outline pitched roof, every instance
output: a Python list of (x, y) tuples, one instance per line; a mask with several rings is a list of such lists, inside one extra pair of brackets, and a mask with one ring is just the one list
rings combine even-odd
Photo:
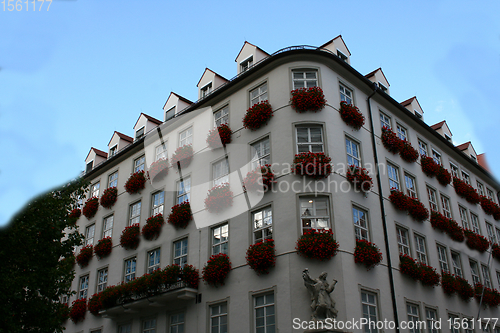
[(464, 143), (460, 145), (456, 146), (456, 148), (462, 151), (468, 148), (471, 143), (470, 141), (465, 143)]
[(380, 66), (379, 68), (378, 68), (371, 72), (365, 75), (366, 78), (368, 78), (372, 76), (378, 71), (379, 71), (379, 69), (382, 74), (387, 83), (389, 84), (389, 82), (386, 77), (381, 68)]
[(122, 139), (128, 142), (132, 142), (134, 141), (132, 137), (126, 135), (116, 131), (115, 130), (109, 142), (108, 143), (108, 147), (116, 133), (121, 139)]
[(436, 130), (442, 127), (446, 122), (445, 120), (443, 121), (442, 121), (433, 125), (429, 126), (433, 129)]
[(86, 158), (87, 159), (92, 151), (94, 151), (97, 156), (100, 156), (107, 159), (108, 154), (105, 152), (93, 147), (92, 146)]
[(134, 128), (135, 128), (138, 122), (142, 115), (144, 115), (145, 118), (150, 121), (158, 125), (159, 125), (163, 122), (159, 120), (146, 114), (142, 113), (141, 113), (138, 119), (133, 127)]
[(173, 94), (179, 98), (181, 100), (189, 104), (193, 104), (193, 102), (173, 92), (171, 93)]
[(408, 105), (412, 103), (412, 101), (416, 99), (415, 95), (414, 97), (412, 97), (400, 103), (401, 105), (406, 107)]
[(318, 47), (321, 48), (322, 48), (331, 43), (335, 40), (339, 38), (341, 38), (343, 43), (345, 46), (350, 56), (351, 54), (351, 53), (348, 48), (342, 37), (342, 35), (341, 34), (327, 42), (320, 46)]
[[(197, 87), (200, 83), (203, 77), (207, 71), (209, 71), (213, 73), (217, 76), (221, 78), (226, 81), (230, 81), (229, 80), (225, 78), (208, 68), (206, 68), (199, 81), (197, 85)], [(215, 88), (214, 86), (213, 88)]]
[(236, 58), (235, 57), (235, 61), (236, 63), (237, 59), (241, 53), (241, 52), (246, 44), (248, 44), (255, 47), (259, 50), (263, 52), (264, 53), (269, 56), (269, 53), (268, 53), (259, 47), (253, 44), (248, 42), (249, 41), (245, 41)]

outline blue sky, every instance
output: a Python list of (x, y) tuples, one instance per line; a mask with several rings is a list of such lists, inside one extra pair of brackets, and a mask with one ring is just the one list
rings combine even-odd
[(246, 40), (271, 53), (287, 46), (304, 44), (318, 46), (341, 33), (352, 54), (351, 65), (364, 75), (381, 66), (389, 82), (392, 97), (400, 101), (416, 95), (423, 109), (426, 123), (433, 124), (446, 119), (458, 144), (471, 140), (478, 153), (486, 152), (488, 161), (496, 177), (500, 177), (500, 153), (498, 149), (500, 117), (497, 99), (500, 95), (500, 35), (500, 2), (446, 1), (258, 1), (242, 4), (231, 1), (130, 1), (54, 0), (47, 12), (48, 3), (44, 4), (41, 11), (4, 11), (0, 3), (0, 226), (6, 224), (16, 212), (35, 196), (77, 176), (84, 168), (84, 160), (91, 146), (107, 151), (107, 144), (115, 130), (132, 136), (134, 125), (141, 111), (162, 120), (162, 108), (171, 90), (193, 101), (197, 99), (196, 85), (206, 66), (228, 79), (236, 74), (235, 57)]

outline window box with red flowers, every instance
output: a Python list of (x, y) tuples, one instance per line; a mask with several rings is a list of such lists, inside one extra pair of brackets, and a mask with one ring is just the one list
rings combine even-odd
[(418, 264), (420, 271), (420, 278), (419, 278), (421, 282), (424, 286), (438, 286), (440, 282), (440, 276), (436, 271), (436, 269), (428, 265), (422, 263), (418, 263)]
[(446, 186), (451, 183), (451, 179), (452, 179), (450, 172), (441, 165), (439, 165), (438, 171), (436, 175), (436, 178), (441, 185)]
[(63, 304), (59, 304), (59, 306), (57, 310), (57, 315), (60, 320), (61, 323), (65, 322), (69, 317), (70, 313), (70, 309), (67, 303), (61, 303)]
[(305, 230), (303, 235), (297, 241), (295, 249), (296, 249), (298, 254), (306, 258), (313, 259), (317, 259), (321, 261), (329, 260), (336, 255), (339, 245), (333, 237), (333, 234), (331, 230), (322, 229), (322, 230), (311, 229), (309, 230)]
[(136, 249), (138, 247), (140, 240), (139, 236), (140, 234), (140, 229), (139, 224), (133, 224), (133, 225), (126, 227), (123, 231), (120, 237), (120, 245), (124, 248), (128, 250), (132, 249)]
[(418, 152), (408, 141), (404, 140), (403, 141), (402, 146), (400, 152), (400, 157), (407, 162), (411, 163), (416, 162), (419, 156)]
[(188, 201), (172, 206), (171, 212), (168, 217), (168, 223), (178, 228), (186, 228), (189, 223), (192, 219), (192, 213), (190, 205)]
[(228, 256), (222, 253), (211, 256), (207, 263), (204, 267), (202, 271), (202, 276), (204, 281), (211, 286), (216, 287), (220, 285), (224, 285), (224, 281), (231, 269), (231, 263)]
[[(479, 283), (474, 286), (474, 290), (475, 294), (474, 296), (478, 302), (480, 301), (482, 296), (482, 304), (487, 306), (491, 308), (497, 307), (500, 303), (500, 293), (496, 290), (491, 288), (485, 287), (481, 284)], [(483, 291), (484, 288), (484, 293)]]
[(401, 273), (410, 277), (415, 280), (419, 280), (420, 278), (420, 271), (419, 267), (417, 263), (414, 259), (409, 256), (405, 254), (400, 254), (400, 259), (399, 268)]
[(390, 193), (389, 199), (396, 209), (403, 211), (406, 211), (408, 206), (408, 198), (403, 192), (393, 189), (391, 189), (391, 195)]
[(433, 228), (442, 231), (446, 233), (454, 240), (458, 242), (464, 241), (465, 237), (463, 231), (463, 229), (459, 226), (457, 222), (453, 220), (442, 215), (441, 213), (432, 211), (430, 221)]
[(270, 268), (275, 266), (276, 259), (275, 252), (274, 239), (268, 239), (251, 245), (247, 250), (246, 255), (246, 260), (248, 265), (259, 275), (268, 274)]
[(484, 237), (478, 234), (473, 231), (468, 229), (464, 229), (464, 233), (466, 238), (466, 243), (469, 248), (477, 250), (480, 252), (484, 252), (488, 249), (490, 244), (488, 240)]
[(456, 276), (455, 277), (457, 285), (457, 293), (462, 300), (466, 302), (468, 302), (474, 295), (474, 290), (467, 280), (462, 277)]
[(99, 310), (100, 312), (103, 308), (102, 302), (101, 301), (101, 297), (102, 293), (99, 293), (92, 295), (88, 302), (88, 308), (89, 312), (95, 316), (99, 316)]
[(364, 264), (368, 271), (369, 270), (379, 264), (382, 260), (382, 254), (376, 244), (369, 242), (365, 240), (357, 240), (355, 249), (354, 253), (354, 257), (355, 263), (359, 263)]
[(243, 119), (243, 123), (244, 127), (253, 131), (254, 131), (267, 124), (273, 115), (272, 107), (267, 100), (261, 102), (254, 105), (247, 110), (245, 115)]
[(229, 207), (233, 205), (233, 193), (230, 189), (228, 182), (223, 184), (214, 186), (209, 192), (204, 202), (205, 204), (205, 208), (211, 213), (219, 213)]
[(151, 217), (150, 217), (146, 220), (146, 224), (144, 225), (142, 229), (142, 233), (145, 239), (148, 240), (152, 240), (157, 239), (161, 231), (162, 225), (165, 224), (164, 219), (162, 214), (157, 214)]
[(116, 203), (117, 199), (117, 188), (115, 187), (108, 187), (104, 192), (100, 200), (100, 204), (105, 208), (109, 209)]
[(111, 237), (106, 237), (100, 240), (99, 240), (97, 244), (94, 248), (94, 252), (98, 258), (99, 259), (101, 259), (107, 256), (111, 253), (112, 249), (112, 241)]
[(350, 165), (347, 170), (346, 177), (350, 183), (352, 183), (357, 190), (360, 191), (367, 192), (371, 189), (373, 185), (373, 179), (369, 176), (368, 171), (364, 168), (359, 167), (354, 165)]
[(86, 310), (87, 308), (86, 299), (80, 299), (73, 301), (72, 305), (70, 309), (70, 313), (69, 315), (71, 319), (75, 324), (85, 319)]
[(429, 156), (422, 155), (421, 158), (421, 168), (424, 173), (430, 177), (432, 177), (436, 176), (439, 170), (440, 165), (436, 163), (432, 157), (427, 157)]
[(446, 232), (448, 228), (448, 218), (441, 214), (441, 213), (434, 211), (431, 212), (430, 222), (433, 228), (443, 232)]
[(131, 175), (125, 184), (125, 188), (128, 193), (130, 194), (134, 194), (139, 192), (143, 189), (145, 188), (145, 184), (147, 179), (146, 175), (144, 171), (139, 171), (132, 174)]
[(179, 147), (178, 147), (172, 156), (171, 161), (172, 167), (176, 168), (176, 169), (180, 166), (181, 168), (185, 168), (189, 166), (193, 158), (194, 153), (193, 148), (191, 144), (190, 144)]
[(422, 222), (428, 218), (429, 216), (429, 212), (421, 202), (416, 198), (408, 197), (408, 212), (411, 217), (417, 221)]
[(457, 194), (462, 197), (467, 201), (472, 204), (477, 204), (481, 201), (480, 197), (472, 186), (468, 184), (456, 177), (453, 177), (453, 185)]
[(97, 197), (93, 197), (89, 199), (88, 199), (85, 204), (82, 210), (83, 215), (88, 219), (91, 219), (96, 213), (98, 209), (99, 204), (99, 200)]
[(271, 165), (267, 164), (257, 168), (253, 170), (248, 173), (243, 181), (244, 186), (247, 191), (254, 192), (259, 190), (265, 192), (272, 187), (275, 182), (275, 175), (272, 170)]
[(496, 219), (494, 220), (500, 220), (500, 206), (498, 205), (494, 202), (488, 197), (484, 196), (480, 196), (480, 203), (483, 210), (486, 214), (491, 215)]
[(77, 220), (81, 215), (81, 210), (79, 209), (74, 209), (68, 214), (68, 218), (73, 220)]
[(301, 113), (308, 111), (316, 112), (322, 110), (326, 104), (326, 100), (322, 90), (320, 87), (313, 87), (309, 88), (302, 88), (296, 89), (291, 91), (291, 104), (292, 108), (296, 110), (296, 112)]
[(441, 286), (445, 294), (450, 295), (456, 294), (459, 288), (459, 285), (454, 275), (450, 274), (444, 271), (441, 277)]
[(208, 135), (206, 141), (209, 147), (213, 149), (220, 148), (222, 143), (224, 147), (228, 144), (231, 143), (232, 137), (232, 132), (228, 125), (226, 124), (222, 124), (215, 128), (211, 130), (210, 130)]
[(319, 179), (326, 178), (332, 173), (331, 158), (323, 152), (316, 153), (308, 152), (296, 154), (293, 163), (293, 172), (298, 175), (310, 177), (314, 179)]
[(167, 176), (169, 169), (169, 163), (167, 158), (161, 158), (151, 164), (149, 168), (149, 176), (151, 180), (156, 181), (162, 180), (165, 176)]
[(76, 257), (76, 261), (81, 268), (83, 268), (87, 266), (92, 257), (93, 251), (93, 246), (91, 245), (87, 245), (81, 249), (79, 253)]
[(492, 248), (491, 249), (492, 253), (492, 257), (500, 262), (500, 247), (499, 245), (495, 243), (496, 244), (492, 244)]
[(381, 137), (384, 147), (390, 152), (394, 154), (398, 153), (402, 150), (403, 146), (403, 140), (402, 140), (390, 129), (384, 126), (382, 129), (382, 137)]
[(340, 115), (344, 122), (355, 129), (358, 130), (363, 126), (365, 122), (365, 118), (362, 114), (357, 107), (344, 101), (340, 101)]
[(185, 264), (183, 268), (181, 274), (181, 280), (185, 282), (190, 288), (198, 289), (199, 279), (199, 271), (194, 266)]

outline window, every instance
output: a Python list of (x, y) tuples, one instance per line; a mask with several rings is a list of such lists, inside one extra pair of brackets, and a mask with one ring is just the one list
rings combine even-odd
[(400, 227), (396, 227), (397, 239), (398, 245), (398, 249), (400, 254), (405, 254), (410, 256), (410, 250), (408, 232), (407, 230)]
[(481, 196), (485, 195), (484, 185), (478, 181), (477, 180), (477, 184), (478, 194)]
[(142, 333), (155, 333), (156, 331), (156, 319), (154, 318), (151, 319), (143, 320), (142, 325)]
[(132, 333), (131, 326), (132, 328), (132, 324), (130, 323), (125, 324), (119, 325), (118, 329), (118, 333)]
[(417, 194), (416, 190), (415, 179), (412, 175), (411, 177), (410, 175), (405, 173), (405, 182), (406, 194), (410, 197), (417, 198)]
[(381, 112), (380, 115), (381, 126), (382, 128), (386, 127), (386, 128), (390, 129), (392, 128), (391, 123), (391, 118), (386, 115), (385, 114)]
[[(361, 294), (361, 299), (363, 318), (367, 319), (369, 323), (370, 322), (377, 322), (377, 302), (376, 295), (370, 292), (362, 291)], [(366, 333), (374, 333), (378, 332), (377, 328), (369, 325), (365, 325), (362, 330)]]
[(227, 303), (222, 303), (222, 304), (210, 306), (210, 333), (227, 333), (228, 329), (227, 328)]
[(450, 203), (449, 198), (448, 198), (441, 194), (441, 201), (443, 212), (444, 215), (448, 218), (452, 218)]
[(225, 224), (212, 228), (212, 255), (219, 254), (219, 253), (228, 254), (228, 223), (225, 223)]
[(225, 106), (214, 113), (214, 123), (215, 127), (217, 127), (223, 124), (228, 124), (229, 112), (229, 106)]
[[(452, 326), (451, 324), (450, 331), (452, 333), (460, 333), (460, 328), (459, 330), (460, 325), (459, 324), (457, 325), (453, 324)], [(459, 318), (457, 315), (449, 314), (449, 320), (453, 323), (459, 323)]]
[(89, 275), (85, 275), (85, 276), (80, 277), (79, 289), (78, 296), (79, 299), (86, 299), (88, 295), (89, 279)]
[(422, 236), (416, 235), (414, 235), (415, 241), (415, 248), (416, 256), (418, 261), (424, 264), (427, 264), (426, 248), (425, 244), (425, 240)]
[(316, 229), (330, 229), (329, 224), (329, 202), (327, 197), (301, 197), (300, 200), (300, 208), (301, 220), (302, 234), (305, 230)]
[(437, 195), (435, 190), (429, 187), (427, 187), (427, 192), (429, 201), (429, 205), (432, 212), (433, 211), (438, 212), (439, 211), (437, 203)]
[(91, 190), (91, 198), (94, 197), (98, 198), (99, 197), (99, 193), (100, 183), (98, 182), (94, 184), (93, 183)]
[(427, 156), (427, 144), (420, 140), (418, 141), (419, 147), (419, 152), (421, 156)]
[(449, 272), (448, 260), (447, 257), (447, 252), (446, 248), (440, 245), (437, 245), (438, 260), (441, 268), (442, 273)]
[(378, 86), (380, 89), (381, 90), (386, 93), (387, 93), (388, 88), (383, 84), (380, 82), (378, 82)]
[(470, 177), (466, 172), (462, 171), (462, 178), (464, 182), (470, 185), (471, 184), (470, 179)]
[(270, 156), (270, 142), (269, 137), (267, 137), (251, 145), (251, 150), (252, 158), (251, 162), (252, 169), (271, 163)]
[(114, 146), (109, 149), (109, 154), (108, 159), (114, 156), (115, 154), (116, 156), (117, 150), (117, 145)]
[(481, 235), (481, 231), (480, 230), (478, 217), (474, 214), (471, 213), (471, 218), (472, 230), (476, 233), (480, 235)]
[(350, 165), (354, 165), (358, 167), (360, 167), (361, 166), (359, 145), (355, 142), (348, 138), (345, 139), (346, 144), (347, 158), (347, 164)]
[(492, 190), (488, 188), (487, 190), (487, 194), (488, 198), (489, 198), (494, 202), (496, 203), (496, 201)]
[(200, 98), (203, 98), (209, 95), (212, 91), (212, 82), (209, 83), (200, 89), (200, 91), (201, 95)]
[(105, 218), (103, 224), (103, 238), (106, 237), (112, 237), (112, 233), (114, 216), (112, 215), (110, 216)]
[(439, 165), (441, 165), (441, 154), (434, 150), (432, 150), (433, 156), (434, 161)]
[(340, 97), (341, 101), (344, 101), (348, 104), (353, 104), (353, 96), (352, 91), (343, 85), (341, 84), (339, 84)]
[(155, 148), (155, 161), (157, 161), (161, 159), (167, 159), (168, 154), (167, 153), (167, 147), (166, 143), (163, 143), (161, 144)]
[(219, 185), (226, 183), (228, 183), (229, 179), (229, 165), (228, 160), (229, 159), (225, 158), (221, 160), (220, 161), (213, 164), (213, 184), (214, 186)]
[(273, 233), (272, 220), (272, 211), (271, 207), (267, 207), (252, 213), (253, 229), (253, 238), (254, 244), (267, 239), (272, 239)]
[(453, 177), (461, 178), (459, 176), (459, 171), (458, 167), (450, 162), (450, 170)]
[(297, 143), (297, 149), (298, 153), (307, 152), (314, 152), (312, 153), (320, 152), (324, 152), (323, 141), (322, 127), (296, 127)]
[(337, 56), (342, 60), (345, 62), (347, 62), (348, 57), (343, 53), (339, 50), (337, 50)]
[(490, 223), (486, 222), (486, 228), (488, 236), (489, 239), (491, 243), (497, 243), (496, 236), (495, 237), (495, 232), (494, 228)]
[[(419, 320), (420, 322), (419, 315), (419, 310), (418, 305), (410, 303), (407, 303), (407, 310), (408, 322), (413, 322), (413, 325), (409, 324), (408, 323), (409, 331), (411, 333), (420, 333), (420, 329)], [(414, 328), (409, 328), (412, 327)]]
[(135, 160), (134, 161), (134, 172), (144, 171), (145, 169), (145, 156), (142, 156)]
[(130, 206), (129, 222), (129, 226), (135, 224), (139, 224), (140, 220), (141, 208), (141, 203), (140, 201), (136, 203), (135, 203)]
[(493, 287), (491, 281), (490, 273), (489, 268), (485, 265), (481, 265), (481, 270), (484, 282), (485, 287), (490, 288), (492, 288)]
[(407, 141), (407, 131), (404, 127), (399, 124), (397, 124), (397, 134), (400, 139), (403, 140)]
[(108, 176), (108, 188), (113, 187), (117, 187), (118, 173), (119, 172), (115, 172)]
[(500, 271), (497, 271), (497, 281), (500, 286)]
[(124, 282), (128, 282), (134, 279), (135, 279), (136, 267), (136, 259), (135, 257), (124, 261), (126, 262), (125, 263), (124, 276)]
[(292, 72), (293, 84), (293, 89), (306, 88), (308, 88), (318, 86), (317, 74), (317, 70), (297, 70)]
[(470, 228), (468, 220), (468, 217), (467, 210), (464, 208), (460, 206), (459, 207), (460, 216), (463, 228), (467, 229), (471, 229)]
[(170, 316), (170, 320), (169, 333), (184, 333), (184, 313), (178, 313), (180, 314), (175, 314)]
[(459, 253), (451, 251), (451, 256), (453, 267), (453, 273), (458, 276), (462, 277), (463, 276), (460, 255)]
[(261, 333), (275, 333), (275, 313), (274, 294), (266, 294), (268, 295), (254, 296), (254, 304), (255, 326), (256, 332)]
[(352, 207), (353, 215), (353, 219), (355, 230), (355, 234), (356, 240), (365, 240), (369, 241), (368, 223), (367, 212), (363, 210), (356, 207)]
[(184, 239), (174, 242), (174, 254), (173, 263), (179, 265), (182, 269), (186, 263), (187, 265), (188, 247), (188, 240), (189, 239), (185, 238)]
[(102, 291), (107, 288), (108, 273), (108, 269), (106, 268), (99, 270), (97, 274), (98, 278), (97, 279), (97, 291), (98, 293)]
[(240, 65), (240, 72), (243, 72), (250, 68), (253, 64), (253, 56), (251, 56), (241, 62)]
[(91, 161), (90, 162), (86, 164), (86, 173), (90, 172), (93, 168), (93, 160)]
[(147, 273), (149, 274), (159, 269), (160, 269), (160, 264), (161, 252), (160, 248), (157, 248), (147, 253)]
[(142, 127), (136, 131), (135, 138), (137, 140), (144, 136), (145, 127), (144, 126)]
[(496, 230), (496, 238), (497, 244), (499, 244), (500, 246), (500, 230), (499, 228), (495, 228)]
[(85, 246), (88, 245), (93, 245), (94, 243), (95, 228), (95, 224), (89, 225), (91, 226), (86, 227), (85, 238)]
[(193, 132), (192, 127), (189, 128), (179, 133), (179, 147), (181, 147), (185, 145), (192, 144), (193, 140), (192, 135), (193, 137)]
[(267, 83), (265, 83), (250, 91), (250, 106), (252, 106), (268, 99), (268, 92)]
[(398, 169), (394, 166), (390, 164), (387, 164), (388, 174), (389, 182), (389, 186), (391, 190), (393, 189), (398, 190), (400, 189), (399, 180), (399, 176)]
[(425, 308), (427, 325), (429, 332), (430, 333), (438, 333), (439, 331), (436, 327), (436, 322), (438, 321), (437, 317), (437, 313), (436, 310), (429, 308)]
[(158, 214), (163, 214), (164, 208), (164, 192), (162, 191), (154, 194), (153, 193), (152, 202), (152, 216), (154, 216)]
[(189, 202), (190, 198), (190, 195), (191, 181), (189, 176), (188, 178), (182, 179), (177, 183), (177, 204), (179, 204), (183, 202)]
[(470, 266), (473, 283), (474, 285), (482, 282), (480, 278), (478, 264), (474, 261), (470, 260)]
[(165, 117), (165, 121), (167, 121), (171, 119), (175, 116), (176, 107), (175, 106), (166, 111)]

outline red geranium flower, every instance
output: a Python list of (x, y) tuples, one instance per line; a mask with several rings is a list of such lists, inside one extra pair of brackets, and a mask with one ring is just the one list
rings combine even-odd
[(382, 260), (382, 254), (376, 244), (369, 242), (365, 240), (356, 240), (356, 245), (354, 253), (354, 257), (355, 263), (359, 263), (364, 264), (368, 271), (369, 270), (379, 264)]
[(439, 164), (436, 163), (432, 157), (427, 157), (429, 156), (422, 155), (421, 158), (421, 167), (423, 172), (427, 175), (431, 177), (436, 176), (439, 170)]
[(81, 249), (79, 253), (76, 257), (76, 261), (81, 268), (83, 268), (87, 266), (92, 257), (93, 251), (93, 246), (91, 245), (87, 245)]
[(98, 316), (100, 311), (104, 308), (103, 307), (101, 300), (101, 297), (102, 293), (98, 293), (93, 295), (92, 295), (88, 302), (88, 306), (89, 312), (95, 316)]
[(131, 175), (125, 184), (125, 188), (128, 193), (132, 194), (136, 193), (145, 188), (145, 184), (147, 179), (145, 172), (141, 170), (132, 174)]
[(291, 91), (292, 96), (291, 99), (291, 104), (292, 108), (296, 110), (296, 112), (301, 113), (308, 111), (312, 111), (317, 112), (324, 108), (326, 101), (322, 89), (318, 87), (313, 87), (309, 88), (304, 88), (296, 89)]
[(85, 204), (82, 211), (83, 215), (86, 216), (87, 219), (91, 219), (96, 213), (98, 209), (99, 201), (97, 197), (93, 197), (89, 199), (88, 199)]
[(167, 158), (161, 158), (151, 164), (149, 168), (149, 176), (151, 180), (157, 181), (161, 180), (168, 174), (169, 168), (169, 163)]
[(218, 127), (211, 130), (210, 131), (207, 137), (206, 141), (209, 147), (213, 149), (221, 147), (221, 143), (224, 148), (227, 144), (231, 143), (232, 137), (231, 139), (232, 134), (231, 130), (227, 124), (222, 124), (218, 126)]
[(112, 241), (111, 237), (106, 237), (100, 240), (99, 240), (97, 244), (94, 248), (94, 252), (98, 258), (99, 259), (101, 259), (107, 256), (111, 253), (112, 249)]
[(245, 115), (243, 119), (243, 123), (244, 127), (253, 131), (258, 129), (264, 125), (270, 120), (273, 115), (272, 107), (267, 100), (266, 100), (252, 106), (252, 107), (247, 110)]
[(391, 193), (389, 197), (389, 199), (394, 205), (397, 209), (402, 211), (406, 211), (408, 206), (408, 198), (403, 192), (393, 189), (391, 189)]
[(81, 215), (81, 210), (77, 208), (72, 210), (71, 211), (68, 215), (68, 218), (71, 219), (77, 220)]
[(204, 281), (208, 284), (212, 286), (224, 285), (224, 281), (231, 269), (231, 264), (228, 255), (221, 253), (211, 256), (207, 263), (204, 267), (202, 271), (202, 276)]
[(304, 176), (308, 176), (315, 179), (319, 179), (326, 178), (332, 173), (331, 158), (323, 152), (316, 153), (308, 152), (296, 154), (293, 163), (293, 170), (295, 174)]
[(456, 177), (453, 177), (453, 185), (455, 189), (455, 192), (460, 196), (466, 199), (469, 203), (473, 204), (477, 204), (481, 201), (480, 197), (472, 186), (468, 184)]
[(243, 181), (244, 186), (246, 190), (251, 191), (256, 191), (261, 190), (265, 193), (275, 182), (275, 176), (271, 168), (271, 165), (267, 164), (263, 166), (258, 167), (254, 170), (248, 173)]
[(164, 219), (162, 214), (156, 214), (156, 215), (149, 217), (146, 221), (146, 223), (142, 229), (142, 233), (145, 239), (148, 240), (152, 240), (158, 238), (159, 235), (161, 230), (162, 225), (165, 224)]
[(69, 315), (71, 319), (75, 324), (83, 320), (85, 317), (87, 305), (86, 304), (86, 299), (79, 299), (74, 301), (73, 302), (70, 311)]
[(466, 238), (466, 244), (469, 248), (477, 250), (480, 252), (484, 252), (489, 249), (490, 242), (483, 236), (478, 234), (473, 231), (468, 229), (464, 229), (464, 233)]
[(439, 165), (438, 171), (436, 175), (436, 177), (439, 183), (444, 186), (450, 184), (451, 180), (451, 176), (450, 172), (441, 165)]
[(136, 249), (138, 246), (140, 241), (139, 237), (140, 233), (140, 229), (139, 224), (134, 224), (130, 226), (129, 226), (124, 229), (120, 238), (120, 245), (126, 249)]
[(229, 183), (223, 183), (225, 184), (218, 185), (209, 190), (209, 192), (205, 200), (205, 208), (211, 213), (219, 213), (233, 204), (233, 193), (230, 189)]
[(400, 154), (401, 158), (407, 162), (411, 163), (416, 162), (419, 156), (418, 152), (408, 141), (404, 140), (403, 139), (402, 149), (401, 147)]
[(106, 188), (100, 200), (101, 205), (105, 208), (109, 209), (114, 205), (117, 200), (117, 188), (115, 187)]
[(372, 178), (369, 176), (368, 171), (364, 168), (359, 167), (351, 164), (348, 168), (346, 175), (348, 181), (352, 183), (358, 191), (362, 191), (366, 192), (370, 191), (373, 184)]
[(362, 113), (361, 113), (357, 107), (344, 101), (340, 101), (340, 115), (344, 122), (355, 129), (358, 130), (363, 126), (365, 122), (365, 118)]
[(381, 137), (384, 147), (392, 153), (395, 154), (399, 153), (403, 148), (404, 143), (403, 142), (392, 130), (384, 126), (382, 129), (382, 137)]
[(179, 165), (182, 169), (188, 167), (192, 160), (194, 152), (193, 153), (193, 148), (191, 144), (190, 144), (177, 148), (176, 150), (172, 156), (171, 161), (172, 166), (176, 168), (177, 169)]
[(168, 223), (180, 228), (186, 228), (188, 224), (192, 219), (192, 214), (189, 202), (186, 201), (179, 204), (172, 206), (171, 213), (168, 217)]
[(331, 259), (332, 257), (336, 255), (339, 245), (333, 237), (333, 234), (331, 230), (322, 229), (322, 230), (311, 229), (304, 231), (303, 235), (298, 240), (295, 248), (298, 254), (307, 258), (317, 259), (322, 261)]
[(275, 266), (276, 259), (275, 255), (275, 251), (274, 240), (270, 239), (266, 239), (268, 240), (261, 241), (255, 244), (250, 245), (246, 253), (246, 260), (248, 265), (259, 275), (268, 274), (270, 268)]

